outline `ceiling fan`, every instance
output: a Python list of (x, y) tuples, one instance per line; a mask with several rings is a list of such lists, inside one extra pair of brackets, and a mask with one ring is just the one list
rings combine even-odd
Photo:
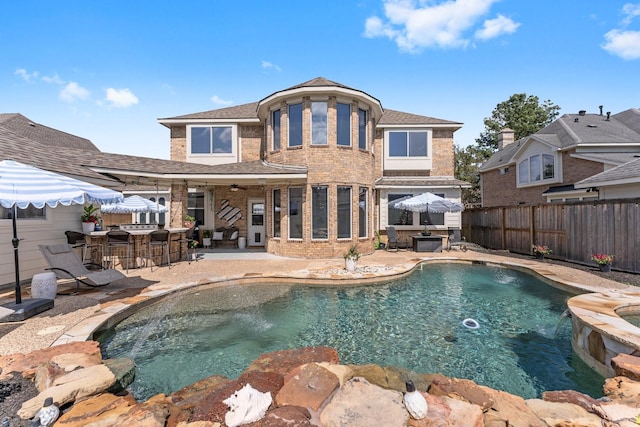
[(232, 184), (230, 187), (230, 191), (235, 192), (237, 192), (239, 190), (246, 190), (246, 187), (242, 187), (236, 184)]

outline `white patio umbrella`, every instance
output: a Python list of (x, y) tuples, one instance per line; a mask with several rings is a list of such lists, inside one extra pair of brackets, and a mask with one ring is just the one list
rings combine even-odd
[(390, 204), (393, 208), (408, 210), (414, 212), (442, 213), (447, 212), (460, 212), (464, 210), (464, 206), (461, 204), (441, 197), (429, 192), (426, 192), (415, 196), (408, 196), (391, 202)]
[(15, 272), (15, 286), (16, 300), (15, 304), (3, 305), (17, 312), (24, 310), (25, 314), (31, 312), (25, 318), (38, 313), (37, 308), (42, 300), (36, 299), (23, 303), (21, 296), (19, 269), (19, 259), (18, 248), (20, 240), (17, 235), (17, 209), (24, 209), (31, 205), (37, 208), (43, 208), (45, 205), (54, 208), (59, 204), (66, 206), (74, 204), (116, 202), (124, 198), (122, 193), (108, 189), (92, 184), (10, 160), (2, 160), (0, 164), (0, 206), (13, 210), (12, 215), (13, 236), (12, 243), (14, 250)]
[(139, 213), (143, 212), (164, 213), (168, 211), (167, 207), (158, 203), (137, 195), (133, 195), (125, 198), (123, 201), (114, 203), (102, 204), (100, 210), (104, 213), (112, 213), (116, 214), (127, 213)]

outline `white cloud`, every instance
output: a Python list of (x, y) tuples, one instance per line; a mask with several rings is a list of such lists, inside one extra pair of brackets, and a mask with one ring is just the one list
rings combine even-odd
[(622, 31), (614, 29), (608, 32), (604, 36), (606, 41), (601, 47), (612, 54), (627, 60), (640, 59), (640, 31)]
[(619, 28), (611, 30), (604, 34), (605, 42), (600, 46), (605, 50), (614, 55), (618, 56), (623, 59), (632, 60), (640, 58), (640, 31), (626, 30), (626, 27), (631, 24), (634, 18), (640, 17), (640, 4), (627, 3), (622, 8), (622, 13), (624, 16)]
[(114, 107), (119, 108), (126, 108), (130, 107), (139, 103), (138, 99), (128, 88), (120, 89), (108, 88), (106, 91), (106, 96), (105, 100), (109, 103)]
[(80, 86), (75, 82), (69, 82), (65, 87), (60, 90), (59, 97), (63, 100), (69, 102), (73, 102), (77, 100), (81, 100), (86, 99), (90, 96), (90, 92), (86, 89)]
[(17, 75), (21, 77), (23, 77), (21, 78), (29, 83), (32, 79), (36, 79), (38, 76), (38, 72), (36, 71), (32, 73), (28, 73), (25, 69), (21, 68), (16, 70), (13, 75)]
[(52, 83), (61, 85), (65, 83), (65, 81), (60, 78), (57, 74), (52, 75), (54, 76), (42, 76), (41, 80), (47, 83)]
[(277, 71), (281, 71), (281, 69), (279, 66), (268, 61), (264, 61), (263, 59), (261, 66), (264, 69), (273, 69)]
[[(451, 48), (466, 47), (469, 43), (466, 33), (470, 32), (477, 24), (481, 17), (488, 13), (491, 6), (499, 0), (450, 0), (444, 1), (384, 0), (385, 21), (375, 16), (366, 19), (364, 36), (369, 38), (378, 37), (386, 37), (394, 41), (403, 51), (416, 52), (428, 47)], [(513, 32), (520, 25), (500, 15), (496, 19), (485, 22), (485, 27), (476, 34), (487, 39), (501, 34)]]
[(233, 104), (233, 101), (226, 100), (222, 99), (216, 95), (215, 95), (211, 97), (211, 100), (214, 104), (219, 105), (229, 105)]
[(497, 18), (486, 20), (482, 29), (475, 32), (475, 37), (481, 40), (486, 40), (498, 37), (503, 34), (513, 34), (521, 24), (515, 22), (511, 19), (499, 14)]

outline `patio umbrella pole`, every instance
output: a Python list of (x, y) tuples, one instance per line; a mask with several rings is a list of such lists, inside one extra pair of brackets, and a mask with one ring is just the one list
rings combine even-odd
[(13, 211), (12, 218), (13, 234), (12, 243), (14, 250), (15, 277), (15, 292), (16, 306), (22, 303), (20, 282), (19, 265), (19, 254), (18, 252), (19, 240), (17, 236), (17, 204), (13, 204)]
[(12, 220), (13, 232), (12, 245), (14, 249), (15, 275), (15, 303), (10, 303), (4, 304), (1, 306), (14, 312), (2, 318), (2, 322), (9, 322), (22, 321), (42, 312), (53, 308), (54, 304), (54, 300), (39, 298), (33, 298), (22, 301), (19, 270), (19, 258), (18, 249), (20, 240), (17, 236), (17, 204), (13, 204), (13, 209)]

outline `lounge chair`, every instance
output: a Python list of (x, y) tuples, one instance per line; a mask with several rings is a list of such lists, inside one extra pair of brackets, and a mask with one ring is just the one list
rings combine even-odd
[(394, 226), (387, 226), (386, 229), (388, 241), (387, 242), (387, 251), (393, 249), (394, 247), (396, 251), (401, 248), (406, 250), (408, 246), (407, 239), (399, 238)]
[[(48, 270), (54, 272), (59, 279), (74, 279), (76, 283), (76, 289), (72, 294), (77, 293), (79, 289), (80, 283), (92, 287), (98, 287), (105, 286), (115, 281), (127, 278), (124, 274), (119, 271), (112, 269), (104, 269), (100, 264), (89, 263), (83, 264), (77, 254), (69, 244), (58, 244), (54, 245), (38, 245), (38, 247), (49, 266)], [(93, 266), (102, 270), (91, 271), (87, 268)]]

